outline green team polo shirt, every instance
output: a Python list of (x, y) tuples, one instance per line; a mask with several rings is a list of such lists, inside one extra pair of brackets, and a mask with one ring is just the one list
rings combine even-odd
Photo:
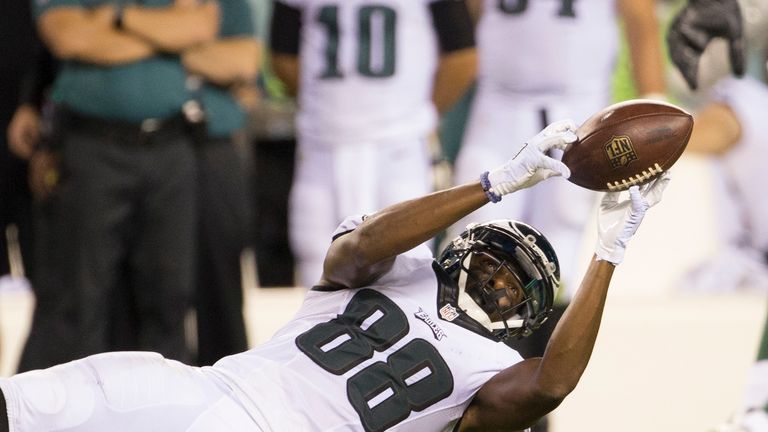
[[(166, 118), (178, 114), (183, 103), (194, 96), (185, 86), (186, 74), (178, 55), (162, 54), (133, 63), (107, 67), (72, 61), (63, 61), (53, 86), (52, 98), (78, 112), (95, 117), (135, 122), (148, 118)], [(245, 120), (245, 113), (226, 89), (207, 84), (198, 93), (207, 114), (209, 136), (223, 136), (242, 126)], [(220, 14), (219, 37), (238, 36), (255, 36), (255, 31), (251, 8), (247, 0), (219, 0)], [(111, 2), (109, 0), (35, 0), (34, 5), (37, 18), (52, 8), (64, 6), (88, 8)], [(147, 7), (162, 7), (170, 5), (173, 0), (122, 0), (124, 4), (137, 4)]]

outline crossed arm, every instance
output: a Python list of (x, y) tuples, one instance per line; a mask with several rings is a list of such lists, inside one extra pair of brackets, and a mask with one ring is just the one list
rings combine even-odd
[(106, 5), (91, 9), (76, 7), (59, 7), (45, 12), (38, 20), (38, 27), (45, 42), (55, 56), (62, 59), (107, 66), (131, 63), (154, 56), (161, 52), (181, 54), (184, 66), (189, 72), (200, 75), (209, 81), (224, 86), (253, 79), (257, 74), (261, 47), (257, 40), (249, 36), (238, 36), (218, 38), (220, 15), (218, 3), (214, 1), (203, 2), (179, 0), (167, 7), (151, 8), (134, 5), (126, 6), (122, 13), (122, 29), (114, 25), (116, 11), (113, 5)]

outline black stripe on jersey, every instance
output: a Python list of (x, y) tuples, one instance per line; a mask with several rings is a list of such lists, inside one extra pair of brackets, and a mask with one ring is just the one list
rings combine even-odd
[(437, 32), (441, 52), (448, 52), (455, 51), (475, 46), (474, 26), (468, 9), (465, 0), (439, 0), (429, 4), (434, 26)]
[(299, 51), (301, 27), (301, 10), (294, 8), (276, 0), (273, 4), (273, 9), (270, 27), (270, 47), (273, 52), (284, 54), (298, 55)]

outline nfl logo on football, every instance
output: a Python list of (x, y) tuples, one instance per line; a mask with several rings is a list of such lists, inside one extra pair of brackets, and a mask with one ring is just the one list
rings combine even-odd
[(633, 147), (631, 140), (628, 136), (613, 136), (609, 142), (605, 146), (605, 150), (611, 164), (612, 168), (617, 168), (626, 166), (631, 162), (637, 159), (637, 155)]

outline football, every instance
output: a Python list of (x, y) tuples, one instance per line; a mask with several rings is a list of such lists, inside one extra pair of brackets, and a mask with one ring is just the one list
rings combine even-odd
[(632, 186), (646, 183), (657, 177), (675, 163), (684, 151), (692, 132), (693, 118), (689, 113), (672, 104), (653, 100), (635, 99), (611, 105), (586, 120), (577, 130), (578, 140), (568, 147), (563, 155), (562, 160), (571, 170), (569, 181), (582, 187), (597, 191), (622, 191)]

